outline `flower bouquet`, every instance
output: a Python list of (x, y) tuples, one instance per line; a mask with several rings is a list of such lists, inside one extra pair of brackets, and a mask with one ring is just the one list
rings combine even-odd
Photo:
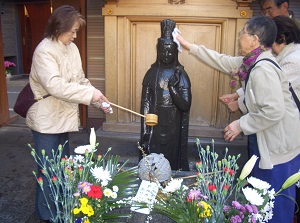
[(258, 222), (267, 222), (271, 219), (273, 214), (272, 210), (274, 206), (274, 197), (280, 195), (281, 191), (294, 184), (300, 179), (300, 171), (288, 178), (277, 193), (272, 189), (270, 184), (257, 178), (251, 177), (247, 178), (253, 168), (258, 157), (254, 156), (245, 164), (238, 179), (235, 176), (238, 169), (237, 161), (240, 155), (236, 156), (227, 155), (228, 149), (226, 148), (224, 157), (219, 160), (219, 156), (214, 150), (214, 146), (203, 149), (200, 144), (200, 142), (197, 138), (197, 145), (199, 153), (200, 161), (195, 164), (199, 174), (195, 175), (196, 183), (188, 186), (182, 184), (184, 178), (173, 179), (165, 184), (167, 186), (161, 185), (156, 197), (156, 201), (149, 207), (153, 213), (158, 213), (166, 216), (179, 223), (228, 223), (249, 222), (253, 223)]
[[(95, 146), (99, 146), (95, 142), (96, 138), (94, 130), (92, 127), (90, 138), (90, 144), (91, 150), (87, 150), (83, 155), (72, 155), (69, 157), (61, 157), (63, 146), (59, 146), (57, 152), (52, 151), (52, 158), (49, 158), (42, 150), (42, 155), (40, 158), (33, 147), (31, 153), (35, 161), (41, 169), (42, 174), (46, 177), (47, 182), (43, 182), (42, 177), (38, 177), (36, 173), (33, 172), (43, 192), (43, 184), (48, 183), (51, 191), (50, 200), (45, 194), (46, 204), (51, 213), (51, 220), (56, 223), (60, 222), (77, 223), (104, 222), (108, 219), (116, 219), (121, 217), (126, 218), (130, 217), (130, 213), (118, 214), (111, 211), (118, 208), (130, 207), (130, 197), (135, 194), (137, 175), (137, 167), (125, 168), (126, 162), (123, 165), (119, 164), (119, 156), (114, 156), (108, 155), (109, 149), (105, 155), (94, 156)], [(55, 212), (52, 211), (51, 205), (55, 206)]]
[(4, 66), (6, 70), (6, 74), (12, 73), (11, 72), (11, 67), (16, 67), (15, 63), (8, 61), (4, 61)]

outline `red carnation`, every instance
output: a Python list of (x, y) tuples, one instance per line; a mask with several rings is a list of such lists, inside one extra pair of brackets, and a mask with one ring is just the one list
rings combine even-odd
[(224, 185), (222, 188), (226, 190), (229, 190), (230, 186), (228, 185)]
[(212, 184), (210, 184), (209, 183), (208, 188), (212, 193), (216, 193), (216, 189), (217, 189), (216, 185)]
[(96, 186), (92, 185), (91, 187), (90, 185), (90, 190), (87, 195), (89, 196), (87, 197), (96, 198), (101, 198), (103, 194), (102, 189), (100, 186)]

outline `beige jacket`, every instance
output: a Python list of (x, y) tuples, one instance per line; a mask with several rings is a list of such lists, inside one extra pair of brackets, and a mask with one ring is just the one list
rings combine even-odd
[[(272, 169), (274, 165), (288, 162), (297, 156), (300, 152), (300, 122), (298, 109), (292, 99), (291, 93), (288, 88), (288, 82), (282, 71), (278, 69), (271, 63), (267, 61), (261, 61), (252, 69), (246, 89), (245, 94), (245, 100), (249, 112), (241, 117), (239, 121), (240, 128), (245, 135), (257, 134), (257, 139), (260, 156), (261, 157), (259, 167), (263, 169)], [(206, 48), (202, 45), (192, 45), (190, 52), (200, 60), (213, 67), (225, 73), (227, 73), (239, 67), (242, 62), (242, 57), (236, 57), (228, 56)], [(257, 61), (267, 57), (276, 60), (270, 51), (266, 51), (257, 58)]]
[[(26, 122), (29, 128), (41, 133), (47, 133), (51, 134), (77, 131), (80, 123), (79, 116), (79, 111), (78, 104), (90, 105), (93, 96), (94, 88), (86, 78), (82, 69), (82, 63), (78, 48), (74, 43), (66, 46), (61, 42), (45, 38), (40, 43), (35, 50), (33, 57), (30, 75), (30, 84), (35, 97), (39, 97), (50, 94), (51, 96), (39, 101), (32, 106), (27, 113)], [(99, 104), (94, 105), (99, 107)]]

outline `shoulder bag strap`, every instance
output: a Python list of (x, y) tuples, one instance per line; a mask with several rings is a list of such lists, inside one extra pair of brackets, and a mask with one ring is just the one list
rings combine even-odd
[[(263, 60), (264, 60), (268, 61), (272, 63), (278, 68), (281, 70), (280, 66), (274, 61), (268, 58), (263, 58), (265, 59), (262, 59), (258, 61), (249, 69), (247, 77), (245, 81), (245, 89), (249, 78), (250, 73), (253, 67), (259, 62)], [(292, 87), (291, 83), (289, 81), (289, 89), (297, 106), (299, 111), (300, 111), (300, 102)]]

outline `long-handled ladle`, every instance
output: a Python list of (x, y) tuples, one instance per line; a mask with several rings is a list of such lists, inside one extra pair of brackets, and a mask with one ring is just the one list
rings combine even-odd
[(132, 113), (134, 114), (145, 118), (145, 124), (149, 126), (153, 126), (157, 125), (158, 121), (158, 116), (155, 114), (149, 114), (143, 115), (141, 114), (126, 108), (119, 105), (115, 104), (111, 102), (110, 101), (110, 105), (111, 105), (115, 107), (119, 108)]

